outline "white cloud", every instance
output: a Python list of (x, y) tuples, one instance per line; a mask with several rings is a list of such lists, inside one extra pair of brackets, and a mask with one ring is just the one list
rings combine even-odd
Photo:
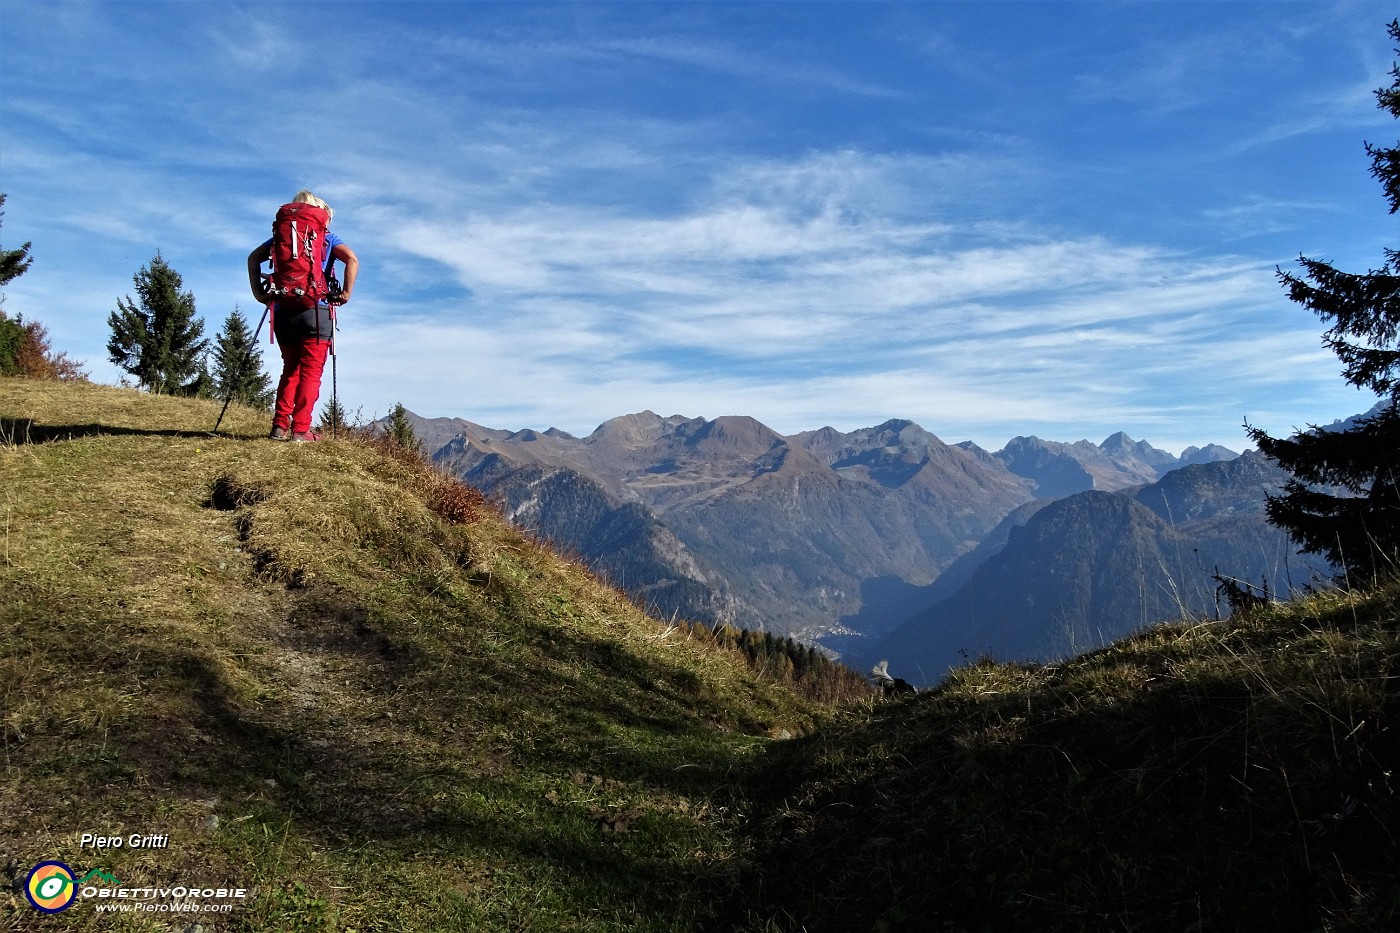
[[(475, 293), (450, 326), (414, 324), (383, 360), (406, 390), (414, 383), (390, 359), (417, 373), (447, 373), (423, 381), (473, 409), (453, 412), (421, 395), (434, 414), (517, 417), (503, 426), (561, 427), (579, 434), (610, 415), (643, 408), (686, 414), (752, 413), (789, 433), (831, 422), (848, 429), (894, 416), (914, 417), (951, 438), (1044, 431), (1062, 437), (1065, 425), (1115, 424), (1162, 425), (1254, 386), (1320, 385), (1333, 376), (1308, 329), (1259, 334), (1259, 315), (1281, 304), (1269, 264), (1232, 257), (1195, 256), (1095, 237), (1057, 240), (1010, 225), (981, 227), (970, 248), (948, 220), (844, 213), (840, 196), (823, 196), (824, 211), (812, 214), (802, 189), (758, 183), (748, 200), (732, 179), (773, 177), (781, 168), (768, 162), (760, 170), (730, 174), (722, 198), (670, 217), (546, 206), (469, 217), (457, 225), (391, 223), (397, 248), (441, 264)], [(1239, 413), (1204, 419), (1196, 444), (1218, 439), (1239, 443)], [(861, 167), (871, 187), (888, 161), (877, 157)], [(392, 347), (397, 325), (387, 323), (378, 337)], [(844, 151), (839, 159), (857, 165), (858, 154)], [(432, 354), (410, 368), (414, 353)]]
[[(267, 114), (267, 69), (300, 34), (296, 16), (274, 7), (161, 17), (141, 11), (136, 28), (107, 6), (87, 7), (71, 40), (37, 9), (23, 10), (22, 34), (36, 45), (5, 68), (38, 96), (6, 100), (7, 235), (36, 240), (36, 269), (7, 288), (10, 310), (37, 311), (64, 350), (102, 360), (105, 316), (157, 247), (184, 274), (213, 330), (244, 293), (243, 256), (265, 234), (275, 204), (306, 184), (337, 205), (336, 229), (360, 252), (364, 271), (342, 335), (341, 393), (380, 414), (396, 399), (425, 414), (459, 415), (507, 427), (559, 427), (578, 432), (621, 412), (750, 413), (789, 433), (830, 423), (846, 430), (901, 415), (947, 437), (997, 444), (1015, 432), (1058, 437), (1158, 426), (1192, 444), (1238, 436), (1239, 417), (1260, 398), (1304, 420), (1341, 399), (1335, 364), (1317, 345), (1317, 323), (1284, 302), (1272, 274), (1278, 248), (1253, 237), (1239, 256), (1180, 232), (1179, 216), (1266, 238), (1296, 213), (1333, 224), (1334, 213), (1211, 174), (1228, 161), (1215, 146), (1198, 153), (1201, 189), (1239, 191), (1229, 202), (1163, 203), (1194, 191), (1194, 175), (1156, 189), (1154, 175), (1184, 170), (1152, 147), (1108, 140), (1120, 124), (1093, 122), (1082, 145), (1079, 120), (1102, 121), (1112, 101), (1146, 102), (1183, 151), (1202, 140), (1193, 121), (1164, 122), (1188, 102), (1217, 107), (1237, 74), (1240, 21), (1098, 52), (1089, 70), (1055, 52), (1084, 46), (1080, 32), (1037, 44), (1032, 63), (1060, 90), (1086, 74), (1076, 101), (1019, 83), (1028, 65), (990, 31), (968, 45), (970, 26), (936, 21), (972, 15), (970, 5), (897, 10), (958, 47), (948, 67), (903, 70), (906, 45), (880, 61), (855, 55), (855, 43), (814, 30), (795, 38), (704, 29), (705, 9), (627, 8), (628, 17), (578, 16), (565, 5), (536, 25), (502, 5), (462, 24), (426, 3), (378, 16), (367, 7), (364, 30), (325, 25), (334, 66), (321, 74), (312, 128)], [(1285, 91), (1237, 134), (1245, 147), (1269, 138), (1291, 100), (1322, 120), (1327, 90), (1310, 97)], [(768, 103), (706, 97), (720, 83), (753, 88)], [(64, 70), (78, 97), (45, 96), (46, 80)], [(1347, 78), (1345, 120), (1358, 119), (1357, 83)], [(955, 98), (966, 87), (988, 96), (974, 113)], [(649, 91), (668, 81), (684, 91), (676, 105)], [(165, 57), (151, 73), (131, 65), (158, 51)]]
[(883, 84), (850, 76), (830, 67), (816, 67), (801, 59), (791, 60), (770, 45), (762, 49), (742, 50), (730, 43), (702, 42), (686, 36), (648, 37), (613, 40), (596, 46), (600, 49), (765, 82), (784, 82), (818, 87), (858, 97), (891, 98), (910, 98), (910, 92)]

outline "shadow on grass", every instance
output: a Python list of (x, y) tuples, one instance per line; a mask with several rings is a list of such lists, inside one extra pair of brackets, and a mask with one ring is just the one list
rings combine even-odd
[[(1400, 738), (1379, 724), (1400, 720), (1400, 695), (1377, 687), (1364, 701), (1350, 685), (1331, 698), (1298, 680), (1286, 690), (1268, 687), (1248, 666), (1214, 677), (1177, 678), (1166, 651), (1136, 656), (1145, 671), (1143, 686), (1107, 703), (1047, 670), (1033, 687), (977, 693), (941, 689), (885, 708), (837, 736), (821, 735), (774, 748), (768, 779), (770, 817), (755, 872), (742, 884), (749, 914), (772, 918), (778, 930), (1216, 930), (1394, 929), (1400, 913), (1400, 842), (1393, 828), (1400, 822)], [(1384, 678), (1390, 660), (1378, 653), (1367, 667)]]
[(214, 436), (226, 439), (246, 441), (262, 439), (258, 436), (236, 435), (225, 432), (203, 431), (168, 429), (143, 429), (93, 423), (79, 424), (60, 424), (50, 425), (37, 423), (33, 419), (0, 417), (0, 444), (15, 446), (65, 441), (88, 437), (103, 436), (147, 436), (204, 439)]
[[(556, 636), (530, 649), (495, 654), (472, 644), (438, 645), (440, 634), (389, 623), (337, 592), (316, 588), (304, 593), (285, 622), (289, 658), (312, 658), (298, 689), (264, 695), (199, 647), (144, 646), (139, 656), (104, 662), (148, 688), (146, 709), (106, 735), (81, 738), (62, 754), (37, 748), (45, 772), (62, 769), (68, 781), (90, 787), (141, 787), (157, 798), (217, 799), (273, 834), (241, 843), (273, 885), (284, 881), (255, 852), (284, 838), (348, 860), (339, 869), (391, 875), (403, 864), (422, 866), (423, 878), (437, 878), (438, 865), (486, 865), (502, 876), (490, 909), (542, 899), (539, 917), (637, 916), (639, 929), (690, 929), (726, 897), (737, 828), (731, 817), (713, 815), (730, 805), (740, 774), (703, 714), (685, 709), (688, 683), (682, 668), (640, 657), (601, 640)], [(356, 903), (413, 904), (424, 892), (404, 886), (352, 896)], [(335, 681), (334, 703), (318, 693), (327, 679)]]
[[(195, 726), (215, 741), (185, 744), (184, 754), (202, 752), (202, 760), (172, 767), (183, 755), (165, 744), (179, 741), (167, 726), (150, 721), (145, 752), (128, 745), (127, 778), (206, 793), (253, 802), (268, 821), (326, 851), (353, 852), (362, 866), (380, 859), (387, 868), (410, 856), (448, 864), (481, 863), (498, 866), (526, 888), (549, 892), (544, 911), (645, 917), (639, 928), (681, 929), (707, 912), (724, 885), (699, 851), (714, 848), (720, 830), (665, 807), (671, 793), (704, 791), (695, 771), (651, 773), (637, 786), (571, 784), (569, 770), (584, 767), (590, 753), (568, 758), (555, 747), (498, 769), (485, 768), (472, 736), (450, 736), (451, 721), (441, 721), (430, 734), (415, 718), (412, 700), (394, 709), (392, 723), (379, 714), (370, 722), (328, 722), (315, 712), (272, 718), (238, 700), (215, 667), (193, 655), (171, 658), (200, 711)], [(402, 678), (422, 656), (393, 649), (359, 622), (356, 641), (326, 647), (368, 660), (387, 681)], [(533, 708), (568, 689), (564, 683), (536, 683), (521, 701), (520, 720), (546, 725), (550, 717)], [(512, 689), (508, 670), (486, 661), (471, 677), (469, 689)], [(381, 901), (417, 900), (416, 892), (381, 891)], [(718, 762), (706, 762), (697, 769), (717, 781)], [(654, 779), (668, 777), (683, 787), (657, 788)], [(612, 765), (594, 760), (593, 767), (613, 776)], [(600, 722), (618, 712), (594, 710)], [(648, 770), (641, 760), (631, 763), (637, 773)], [(577, 728), (571, 712), (566, 729)]]
[[(438, 635), (389, 624), (337, 594), (312, 589), (285, 620), (287, 660), (312, 659), (302, 678), (272, 680), (202, 645), (92, 639), (71, 648), (71, 663), (101, 670), (116, 691), (138, 684), (143, 696), (136, 710), (107, 725), (70, 725), (47, 741), (8, 742), (8, 762), (55, 800), (61, 788), (86, 788), (69, 817), (75, 830), (87, 825), (152, 825), (152, 813), (213, 800), (223, 821), (209, 852), (190, 850), (189, 858), (231, 859), (248, 866), (243, 879), (273, 889), (303, 880), (315, 890), (338, 884), (351, 911), (414, 912), (435, 884), (469, 916), (511, 916), (512, 923), (485, 928), (616, 928), (587, 918), (637, 917), (636, 930), (695, 930), (731, 893), (736, 821), (722, 812), (738, 779), (711, 727), (650, 688), (677, 683), (675, 670), (616, 654), (606, 646), (561, 639), (552, 648), (562, 656), (589, 655), (584, 678), (558, 674), (569, 669), (536, 652), (492, 653), (468, 642), (461, 654), (434, 647)], [(450, 883), (449, 874), (482, 871), (492, 880), (479, 891)], [(297, 860), (282, 861), (282, 849), (291, 853), (316, 851), (319, 870), (298, 874)], [(66, 631), (45, 632), (37, 654), (69, 641)], [(659, 708), (639, 709), (633, 694), (645, 689)], [(595, 664), (620, 664), (627, 673), (605, 675)], [(284, 929), (277, 913), (263, 929)], [(318, 692), (333, 680), (334, 697)], [(403, 928), (433, 929), (417, 920)], [(292, 671), (280, 658), (273, 670)]]

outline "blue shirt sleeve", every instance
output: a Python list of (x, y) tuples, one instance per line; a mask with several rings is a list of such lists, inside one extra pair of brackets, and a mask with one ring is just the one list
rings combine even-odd
[(330, 270), (334, 262), (334, 258), (333, 254), (335, 247), (344, 241), (333, 232), (327, 231), (327, 238), (326, 269)]

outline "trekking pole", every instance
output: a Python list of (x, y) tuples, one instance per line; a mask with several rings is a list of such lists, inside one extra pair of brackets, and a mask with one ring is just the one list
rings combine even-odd
[(331, 423), (333, 439), (338, 439), (338, 427), (343, 416), (338, 403), (337, 374), (336, 333), (338, 327), (337, 304), (334, 299), (341, 294), (341, 286), (334, 274), (334, 258), (329, 262), (329, 273), (328, 277), (329, 291), (327, 299), (332, 328), (330, 340), (330, 351), (332, 366), (332, 414)]
[(271, 305), (264, 307), (263, 313), (249, 343), (248, 349), (236, 369), (234, 378), (230, 380), (230, 386), (222, 408), (211, 434), (216, 434), (236, 390), (238, 381), (242, 378), (244, 370), (257, 346), (257, 340), (263, 324), (267, 319)]
[(335, 306), (331, 305), (331, 314), (332, 330), (330, 346), (330, 351), (332, 363), (332, 439), (338, 439), (338, 428), (342, 415), (338, 404), (337, 381), (337, 362), (335, 332), (338, 327), (338, 321), (335, 311)]

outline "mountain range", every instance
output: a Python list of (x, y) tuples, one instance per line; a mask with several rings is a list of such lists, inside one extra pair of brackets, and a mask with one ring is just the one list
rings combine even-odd
[(1189, 447), (1178, 457), (1153, 447), (1145, 441), (1135, 441), (1122, 431), (1107, 437), (1099, 446), (1084, 439), (1071, 444), (1020, 436), (1014, 438), (994, 456), (1011, 471), (1031, 481), (1039, 498), (1058, 498), (1088, 489), (1111, 491), (1155, 481), (1170, 471), (1185, 466), (1233, 459), (1239, 454), (1213, 443), (1203, 448)]
[(1299, 555), (1283, 531), (1268, 523), (1264, 508), (1267, 495), (1281, 489), (1289, 474), (1252, 450), (1235, 459), (1188, 466), (1171, 472), (1155, 483), (1118, 492), (1085, 491), (1057, 500), (1042, 500), (1014, 512), (976, 550), (927, 589), (928, 606), (873, 643), (856, 641), (845, 646), (850, 663), (889, 657), (893, 671), (921, 684), (940, 679), (950, 667), (985, 656), (1003, 660), (1050, 661), (1096, 649), (1157, 621), (1187, 617), (1210, 618), (1229, 612), (1219, 589), (1226, 580), (1258, 595), (1283, 595), (1327, 577), (1331, 568), (1317, 556)]
[[(1263, 496), (1282, 481), (1256, 454), (1244, 457), (1217, 445), (1187, 449), (1179, 457), (1119, 432), (1098, 444), (1017, 437), (995, 453), (971, 443), (949, 444), (907, 419), (844, 433), (831, 427), (784, 436), (750, 417), (695, 418), (647, 411), (608, 420), (582, 439), (557, 429), (513, 431), (489, 428), (461, 419), (409, 419), (436, 464), (493, 497), (513, 522), (578, 558), (663, 616), (760, 629), (817, 642), (861, 662), (875, 650), (908, 658), (921, 669), (939, 669), (948, 653), (936, 633), (959, 632), (953, 652), (992, 649), (990, 609), (949, 622), (949, 607), (986, 601), (999, 580), (1040, 587), (1070, 572), (1063, 567), (1043, 580), (1034, 570), (1008, 569), (1051, 547), (1066, 565), (1079, 552), (1076, 575), (1091, 574), (1080, 633), (1065, 614), (1033, 614), (1028, 626), (1051, 626), (1060, 635), (1012, 639), (1042, 653), (1093, 642), (1097, 613), (1133, 609), (1124, 618), (1149, 621), (1205, 605), (1197, 534), (1214, 535), (1203, 551), (1228, 574), (1254, 579), (1261, 560), (1239, 558), (1241, 552), (1275, 554), (1282, 545), (1262, 517)], [(1152, 542), (1142, 560), (1170, 564), (1161, 554), (1195, 553), (1192, 600), (1161, 600), (1160, 589), (1185, 586), (1186, 564), (1174, 557), (1178, 571), (1151, 582), (1151, 598), (1133, 597), (1148, 575), (1113, 571), (1125, 540)], [(1191, 495), (1161, 481), (1186, 469), (1199, 470)], [(1077, 534), (1086, 542), (1081, 550), (1066, 549), (1058, 537)], [(929, 653), (912, 652), (906, 634), (929, 642)], [(1086, 494), (1094, 495), (1051, 511), (1053, 502)], [(945, 603), (944, 615), (923, 616)]]
[[(787, 438), (749, 417), (689, 418), (644, 412), (610, 420), (582, 440), (560, 432), (500, 432), (465, 423), (421, 423), (422, 434), (437, 463), (495, 498), (531, 531), (577, 553), (616, 582), (626, 579), (648, 590), (660, 610), (812, 639), (836, 627), (840, 618), (860, 611), (862, 582), (889, 576), (924, 585), (973, 545), (1011, 509), (1032, 497), (1030, 485), (1000, 464), (947, 444), (910, 422), (896, 421), (847, 435), (829, 428)], [(684, 546), (656, 549), (631, 536), (606, 546), (586, 530), (604, 513), (616, 513), (641, 506)], [(655, 597), (696, 591), (694, 585), (718, 577), (729, 588), (699, 607)], [(570, 502), (548, 507), (543, 499), (562, 474), (572, 474)], [(631, 558), (643, 549), (652, 554), (642, 575)]]

